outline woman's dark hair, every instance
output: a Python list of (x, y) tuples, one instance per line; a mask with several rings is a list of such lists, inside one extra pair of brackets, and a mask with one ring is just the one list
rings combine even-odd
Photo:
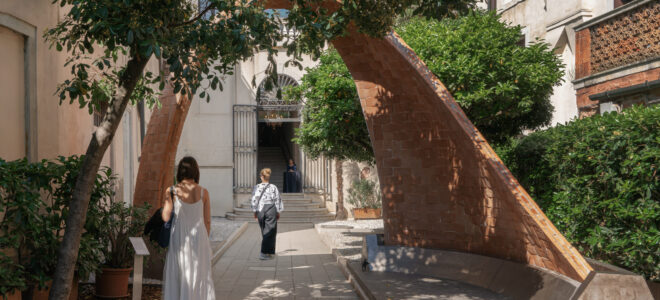
[(195, 159), (190, 156), (186, 156), (181, 159), (179, 163), (176, 176), (177, 182), (181, 182), (185, 179), (194, 179), (195, 183), (199, 184), (199, 180), (200, 174), (198, 165)]

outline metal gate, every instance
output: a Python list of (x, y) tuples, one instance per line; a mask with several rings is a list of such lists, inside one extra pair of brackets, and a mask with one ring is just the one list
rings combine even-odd
[(257, 105), (234, 105), (233, 110), (233, 148), (234, 153), (233, 160), (234, 169), (233, 183), (234, 193), (251, 193), (253, 187), (257, 182), (257, 162), (258, 140), (257, 117)]
[(316, 159), (309, 158), (303, 151), (302, 155), (303, 157), (302, 180), (305, 193), (328, 194), (330, 193), (331, 182), (330, 167), (330, 161), (322, 156)]

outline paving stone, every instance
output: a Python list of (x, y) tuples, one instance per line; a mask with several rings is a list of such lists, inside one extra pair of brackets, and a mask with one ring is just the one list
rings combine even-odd
[(313, 226), (306, 224), (283, 223), (278, 225), (276, 255), (274, 259), (262, 261), (258, 259), (261, 240), (260, 232), (257, 224), (250, 224), (245, 233), (231, 246), (214, 266), (214, 279), (217, 299), (358, 299), (350, 284), (343, 275), (329, 249), (321, 240)]

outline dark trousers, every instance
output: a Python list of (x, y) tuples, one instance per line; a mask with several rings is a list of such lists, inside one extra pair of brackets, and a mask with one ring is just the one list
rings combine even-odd
[(276, 239), (277, 229), (277, 210), (274, 204), (266, 204), (261, 211), (258, 212), (257, 216), (259, 225), (261, 229), (262, 235), (261, 253), (268, 254), (275, 254)]

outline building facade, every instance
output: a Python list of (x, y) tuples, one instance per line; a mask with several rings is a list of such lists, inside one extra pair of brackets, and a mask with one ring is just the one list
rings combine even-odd
[(548, 43), (561, 58), (567, 68), (562, 85), (555, 88), (551, 100), (555, 108), (552, 124), (563, 123), (577, 117), (583, 117), (605, 112), (616, 111), (637, 103), (648, 105), (656, 103), (660, 97), (660, 24), (660, 3), (652, 0), (575, 0), (559, 1), (537, 0), (498, 0), (489, 2), (489, 9), (496, 9), (503, 19), (513, 25), (522, 25), (525, 44), (538, 38)]
[[(80, 109), (76, 102), (70, 105), (67, 98), (60, 106), (59, 97), (55, 94), (58, 84), (68, 78), (70, 69), (64, 67), (66, 54), (50, 48), (42, 36), (47, 29), (55, 26), (65, 15), (67, 9), (46, 0), (23, 1), (19, 0), (0, 0), (0, 63), (3, 67), (0, 71), (0, 133), (0, 158), (9, 161), (26, 157), (32, 162), (44, 159), (53, 159), (60, 155), (67, 156), (84, 154), (93, 132), (100, 119), (98, 114), (90, 115), (86, 108)], [(150, 116), (150, 111), (141, 105), (128, 108), (118, 129), (113, 142), (104, 156), (103, 165), (111, 167), (118, 176), (116, 188), (116, 198), (131, 203), (138, 166), (144, 127)], [(151, 71), (158, 70), (158, 65), (155, 60), (147, 66)]]
[(653, 105), (660, 102), (660, 2), (651, 0), (636, 0), (596, 17), (576, 27), (576, 48), (578, 55), (576, 61), (576, 78), (574, 82), (577, 93), (577, 105), (581, 117), (595, 114), (621, 110), (632, 105)]
[[(276, 59), (278, 74), (278, 85), (269, 90), (265, 86), (266, 69), (268, 65), (267, 53), (259, 53), (254, 57), (235, 66), (234, 74), (225, 76), (222, 90), (209, 91), (211, 99), (208, 103), (202, 99), (194, 99), (188, 113), (177, 152), (177, 161), (186, 156), (194, 156), (200, 165), (200, 184), (208, 188), (212, 201), (212, 216), (223, 216), (249, 201), (253, 186), (258, 183), (258, 170), (268, 167), (272, 169), (271, 182), (283, 190), (283, 174), (289, 159), (293, 159), (300, 173), (301, 191), (331, 201), (329, 195), (331, 183), (331, 162), (323, 158), (314, 160), (308, 158), (298, 145), (293, 142), (294, 132), (301, 122), (300, 111), (304, 103), (290, 103), (282, 99), (281, 94), (286, 87), (298, 85), (305, 71), (293, 66), (284, 66), (290, 58), (286, 56), (286, 51), (283, 47)], [(304, 68), (316, 66), (317, 62), (308, 57), (304, 57), (302, 64)]]
[(505, 22), (515, 25), (521, 25), (523, 37), (521, 39), (526, 45), (538, 39), (543, 40), (559, 55), (565, 66), (565, 73), (562, 84), (554, 88), (551, 101), (555, 109), (552, 120), (551, 125), (564, 123), (578, 116), (578, 109), (575, 99), (575, 89), (573, 81), (575, 77), (575, 62), (576, 54), (575, 27), (591, 18), (602, 14), (613, 9), (617, 0), (568, 0), (562, 1), (540, 0), (498, 0), (489, 2), (490, 8), (495, 9)]

